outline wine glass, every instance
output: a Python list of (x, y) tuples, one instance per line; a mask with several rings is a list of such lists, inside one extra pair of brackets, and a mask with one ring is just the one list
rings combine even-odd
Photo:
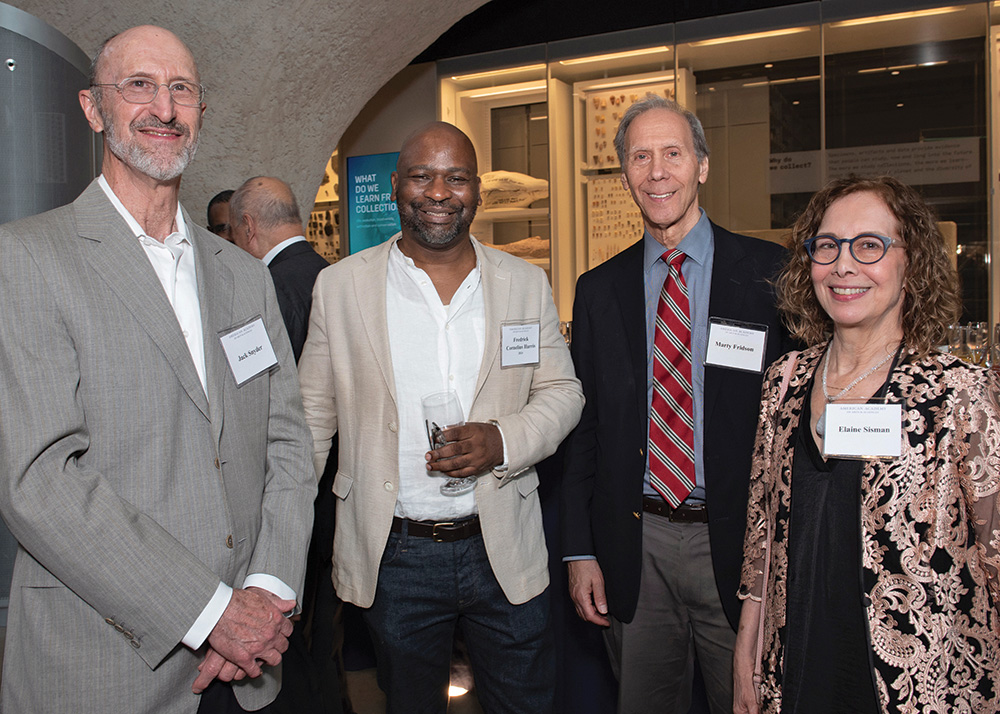
[(973, 364), (979, 365), (983, 362), (988, 344), (989, 336), (989, 329), (987, 323), (983, 322), (971, 322), (967, 327), (965, 337), (970, 359)]
[[(421, 401), (431, 451), (447, 444), (443, 436), (443, 431), (449, 428), (465, 425), (464, 414), (457, 394), (453, 389), (425, 395)], [(459, 496), (469, 492), (476, 486), (477, 476), (461, 478), (446, 477), (445, 481), (440, 487), (440, 492), (447, 496)]]
[(967, 348), (966, 341), (966, 337), (967, 327), (960, 324), (954, 324), (949, 326), (948, 331), (948, 339), (949, 353), (963, 359), (966, 358), (966, 352)]

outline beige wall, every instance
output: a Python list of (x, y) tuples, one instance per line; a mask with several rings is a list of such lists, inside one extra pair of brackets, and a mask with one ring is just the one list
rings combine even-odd
[(198, 62), (203, 82), (208, 88), (205, 122), (198, 155), (186, 172), (180, 198), (200, 222), (208, 199), (221, 189), (234, 188), (251, 175), (277, 175), (290, 183), (306, 214), (311, 207), (328, 159), (346, 128), (375, 93), (456, 21), (483, 4), (486, 0), (422, 0), (418, 3), (400, 3), (387, 0), (296, 0), (288, 3), (269, 0), (167, 0), (139, 3), (122, 0), (3, 0), (53, 26), (90, 54), (109, 36), (131, 26), (148, 23), (161, 25), (177, 33), (190, 47)]

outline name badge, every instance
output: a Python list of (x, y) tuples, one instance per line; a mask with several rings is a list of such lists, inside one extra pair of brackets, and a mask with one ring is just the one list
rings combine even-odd
[(262, 317), (258, 315), (245, 322), (220, 332), (220, 340), (238, 388), (242, 386), (254, 378), (272, 369), (278, 362), (264, 324)]
[(540, 321), (531, 322), (504, 322), (501, 326), (501, 368), (507, 368), (519, 366), (533, 366), (539, 364), (540, 356)]
[(767, 326), (753, 323), (747, 323), (710, 317), (709, 324), (708, 344), (705, 361), (706, 365), (759, 373), (763, 370), (768, 330)]
[(855, 459), (889, 459), (899, 457), (901, 453), (901, 404), (832, 403), (825, 406), (823, 457), (830, 456)]

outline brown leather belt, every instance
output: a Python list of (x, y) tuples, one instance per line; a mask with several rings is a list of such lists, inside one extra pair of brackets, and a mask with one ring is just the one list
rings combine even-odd
[(393, 517), (391, 532), (401, 533), (404, 521), (407, 525), (408, 536), (432, 538), (435, 542), (455, 542), (482, 533), (480, 518), (476, 516), (472, 518), (457, 522), (441, 522), (417, 521)]
[(707, 506), (703, 503), (693, 504), (683, 503), (676, 509), (664, 500), (660, 498), (651, 496), (643, 496), (643, 511), (668, 518), (672, 522), (695, 523), (708, 523)]

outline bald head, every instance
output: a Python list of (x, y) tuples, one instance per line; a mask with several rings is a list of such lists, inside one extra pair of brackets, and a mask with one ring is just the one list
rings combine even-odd
[(474, 176), (478, 174), (477, 158), (473, 144), (467, 135), (455, 126), (446, 122), (436, 121), (427, 124), (415, 130), (403, 141), (395, 171), (403, 173), (417, 161), (426, 156), (428, 151), (456, 151), (467, 155), (466, 167)]
[(102, 83), (117, 83), (122, 77), (115, 77), (115, 70), (118, 66), (141, 58), (168, 52), (179, 61), (189, 63), (195, 82), (200, 81), (193, 55), (184, 43), (172, 32), (164, 28), (152, 25), (142, 25), (125, 30), (105, 40), (91, 62), (89, 79), (91, 85)]
[(288, 184), (277, 178), (260, 176), (249, 179), (234, 192), (229, 202), (231, 231), (234, 243), (259, 259), (263, 258), (272, 248), (288, 238), (303, 234), (300, 212), (297, 202)]

